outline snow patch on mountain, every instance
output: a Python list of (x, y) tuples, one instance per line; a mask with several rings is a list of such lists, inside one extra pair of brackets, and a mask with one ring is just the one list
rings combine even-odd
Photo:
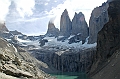
[(20, 44), (24, 46), (33, 45), (37, 48), (40, 48), (39, 44), (40, 46), (39, 41), (39, 40), (32, 41), (30, 40), (23, 40), (19, 38), (17, 38), (17, 42), (18, 40)]
[[(69, 44), (68, 42), (70, 41), (66, 40), (64, 42), (60, 41), (57, 41), (57, 38), (53, 37), (46, 37), (43, 39), (47, 39), (48, 41), (49, 42), (45, 43), (45, 46), (47, 46), (51, 47), (49, 46), (54, 47), (67, 48), (65, 49), (70, 48), (78, 48), (79, 50), (79, 48), (84, 50), (85, 49), (89, 48), (96, 47), (97, 43), (91, 44), (87, 44), (88, 40), (87, 42), (88, 37), (86, 40), (87, 41), (83, 44), (82, 45), (82, 41), (78, 42), (79, 43), (75, 43)], [(70, 37), (71, 37), (71, 36), (70, 35)]]

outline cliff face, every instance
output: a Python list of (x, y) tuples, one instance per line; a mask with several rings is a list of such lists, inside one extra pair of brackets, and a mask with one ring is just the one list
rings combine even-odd
[[(109, 22), (105, 24), (101, 31), (100, 30), (98, 34), (97, 45), (97, 52), (96, 56), (95, 61), (92, 67), (91, 72), (94, 76), (93, 75), (93, 79), (119, 79), (120, 77), (120, 75), (118, 75), (120, 71), (120, 68), (117, 66), (120, 66), (120, 61), (119, 57), (120, 51), (120, 40), (119, 42), (120, 38), (120, 2), (119, 0), (115, 0), (109, 3), (108, 13), (109, 17)], [(97, 73), (98, 72), (100, 73)]]
[[(102, 59), (109, 58), (109, 56), (111, 56), (114, 52), (115, 50), (119, 48), (120, 44), (119, 39), (120, 41), (120, 30), (119, 32), (120, 28), (120, 22), (119, 24), (120, 18), (120, 8), (119, 10), (120, 6), (120, 2), (119, 4), (120, 1), (113, 1), (115, 2), (111, 2), (109, 5), (108, 11), (109, 17), (110, 19), (108, 23), (104, 25), (103, 29), (98, 33), (98, 37), (97, 44), (98, 42), (97, 48), (98, 46), (98, 52), (100, 55), (100, 56)], [(103, 51), (105, 52), (102, 52)]]
[(54, 23), (49, 22), (48, 27), (48, 29), (46, 35), (49, 36), (55, 36), (55, 37), (59, 35), (59, 29), (55, 27)]
[(71, 34), (73, 35), (77, 35), (78, 33), (81, 34), (82, 41), (83, 40), (85, 40), (88, 36), (88, 26), (85, 20), (85, 18), (83, 14), (82, 13), (81, 11), (78, 15), (76, 12), (72, 21), (72, 29)]
[(53, 67), (58, 70), (65, 72), (87, 72), (89, 71), (92, 64), (93, 56), (96, 50), (94, 49), (96, 48), (91, 48), (83, 51), (79, 49), (80, 50), (74, 49), (66, 49), (62, 48), (64, 49), (59, 49), (59, 47), (53, 47), (55, 48), (51, 47), (52, 48), (48, 47), (45, 47), (39, 50), (35, 50), (38, 52), (33, 51), (32, 54), (34, 56), (39, 60), (40, 60), (48, 64), (50, 66), (48, 67)]
[(72, 27), (72, 24), (69, 17), (67, 10), (65, 9), (61, 16), (60, 23), (60, 36), (66, 36), (66, 37), (70, 35)]
[(89, 22), (89, 39), (88, 43), (92, 44), (93, 43), (97, 42), (97, 34), (102, 28), (105, 23), (107, 23), (109, 18), (108, 17), (108, 13), (107, 9), (108, 7), (108, 3), (103, 3), (102, 6), (96, 8), (92, 11), (91, 16)]

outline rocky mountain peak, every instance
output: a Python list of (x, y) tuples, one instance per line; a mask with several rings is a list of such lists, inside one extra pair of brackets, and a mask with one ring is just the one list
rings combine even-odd
[(50, 22), (48, 24), (48, 29), (46, 35), (49, 36), (55, 36), (55, 37), (59, 35), (59, 29), (55, 27), (54, 23)]
[(10, 31), (6, 28), (5, 23), (0, 23), (0, 31), (1, 33), (6, 32)]
[(72, 18), (72, 29), (71, 34), (74, 35), (81, 34), (81, 40), (85, 40), (87, 38), (88, 34), (88, 26), (86, 21), (85, 20), (84, 14), (81, 12), (77, 13), (79, 14), (75, 13), (73, 20)]
[[(109, 6), (108, 10), (109, 20), (98, 33), (97, 42), (97, 53), (95, 57), (95, 61), (91, 69), (91, 74), (94, 74), (93, 79), (119, 79), (120, 77), (120, 75), (115, 75), (118, 74), (120, 72), (120, 68), (116, 66), (119, 66), (120, 65), (119, 61), (120, 63), (120, 54), (119, 56), (120, 52), (120, 1), (118, 0), (114, 0), (116, 1), (109, 2)], [(98, 71), (99, 73), (99, 74), (97, 73)], [(113, 73), (110, 72), (115, 72)], [(100, 74), (101, 73), (103, 74)]]
[(68, 12), (67, 9), (65, 9), (62, 15), (67, 14), (68, 16)]
[(80, 11), (77, 15), (76, 11), (73, 19), (75, 18), (79, 18), (80, 21), (85, 21), (85, 18), (83, 13), (81, 12)]
[(50, 22), (49, 22), (48, 26), (48, 30), (55, 28), (55, 27), (54, 23)]
[[(119, 48), (120, 44), (119, 39), (120, 41), (120, 35), (119, 37), (120, 33), (120, 30), (119, 32), (120, 28), (120, 22), (119, 24), (120, 18), (120, 1), (118, 0), (117, 2), (116, 0), (109, 3), (108, 13), (109, 17), (110, 18), (108, 23), (106, 23), (102, 29), (98, 34), (98, 38), (97, 43), (98, 43), (97, 47), (100, 49), (98, 49), (98, 53), (102, 54), (101, 55), (101, 58), (104, 59), (110, 56), (114, 53), (115, 50)], [(103, 52), (100, 51), (105, 51)]]
[(108, 17), (108, 10), (107, 12), (108, 7), (108, 3), (103, 3), (102, 6), (97, 7), (92, 11), (91, 16), (89, 22), (89, 43), (91, 44), (96, 42), (97, 40), (97, 34), (102, 28), (104, 24), (108, 22), (109, 18)]
[(67, 9), (65, 9), (61, 16), (60, 23), (60, 36), (69, 36), (71, 32), (71, 30), (72, 24), (70, 19), (68, 13)]

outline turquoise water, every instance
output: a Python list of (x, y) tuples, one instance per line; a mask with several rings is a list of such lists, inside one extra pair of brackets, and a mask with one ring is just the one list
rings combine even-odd
[(72, 72), (64, 72), (62, 73), (55, 73), (50, 75), (57, 77), (55, 78), (60, 79), (91, 79), (87, 77), (86, 74), (82, 73), (78, 73), (74, 72), (76, 73)]

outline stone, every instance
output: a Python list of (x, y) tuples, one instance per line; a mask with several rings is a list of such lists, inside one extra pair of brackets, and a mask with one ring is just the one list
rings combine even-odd
[(89, 44), (93, 44), (93, 43), (97, 42), (97, 35), (99, 31), (103, 28), (104, 24), (108, 22), (109, 18), (108, 17), (108, 10), (107, 12), (108, 7), (108, 3), (103, 3), (102, 6), (97, 7), (92, 11), (91, 16), (89, 22), (89, 38), (88, 42)]
[[(29, 54), (25, 50), (23, 51), (22, 52), (19, 46), (19, 45), (16, 44), (16, 47), (12, 44), (9, 43), (5, 40), (1, 38), (0, 39), (0, 44), (1, 42), (0, 47), (0, 79), (12, 79), (16, 78), (17, 79), (22, 79), (20, 78), (25, 79), (23, 78), (30, 79), (38, 79), (42, 76), (44, 77), (40, 79), (55, 79), (55, 78), (50, 76), (38, 68), (42, 67), (40, 66), (44, 67), (44, 66), (43, 62), (41, 62), (36, 59)], [(1, 73), (6, 74), (3, 76), (1, 76)], [(18, 51), (15, 50), (19, 49), (18, 50)], [(8, 78), (5, 77), (10, 77)]]
[(79, 50), (72, 48), (74, 49), (70, 49), (60, 48), (58, 50), (52, 49), (49, 47), (48, 48), (44, 47), (43, 48), (38, 51), (40, 52), (36, 52), (32, 53), (33, 56), (37, 58), (37, 59), (42, 61), (46, 63), (47, 65), (48, 63), (48, 66), (53, 68), (53, 67), (58, 70), (64, 72), (86, 72), (86, 73), (90, 70), (92, 63), (94, 53), (95, 55), (96, 50), (95, 48), (91, 48), (84, 50)]
[(8, 32), (10, 31), (6, 28), (5, 23), (0, 23), (0, 31), (1, 33)]
[(40, 42), (40, 46), (44, 46), (47, 41), (48, 43), (48, 40), (47, 39), (44, 39), (40, 40), (39, 44)]
[(88, 26), (86, 21), (85, 20), (84, 14), (81, 12), (77, 13), (79, 14), (75, 13), (73, 20), (72, 18), (72, 28), (71, 35), (74, 35), (81, 34), (81, 40), (85, 40), (88, 36)]
[[(99, 75), (96, 73), (103, 71), (101, 72), (105, 72), (106, 71), (106, 75), (108, 73), (109, 75), (110, 76), (106, 76), (107, 75), (103, 76), (99, 77), (99, 78), (100, 79), (115, 79), (111, 77), (116, 74), (120, 71), (120, 70), (117, 66), (120, 63), (116, 63), (114, 62), (119, 62), (120, 59), (116, 58), (116, 59), (114, 58), (115, 54), (118, 54), (116, 53), (119, 49), (120, 52), (120, 1), (118, 0), (114, 0), (116, 1), (109, 2), (109, 6), (108, 10), (109, 20), (98, 33), (97, 42), (97, 52), (95, 56), (93, 65), (92, 66), (90, 74), (93, 76), (96, 74)], [(110, 68), (111, 67), (111, 64), (108, 63), (116, 64), (117, 65), (113, 65), (116, 67), (113, 67), (113, 69)], [(112, 69), (110, 71), (106, 70), (108, 71), (104, 70), (104, 69), (108, 68), (107, 69), (109, 68)], [(109, 73), (113, 71), (113, 70), (114, 68), (115, 73), (112, 73), (111, 76)], [(105, 76), (107, 77), (108, 78), (105, 78)], [(118, 79), (120, 78), (120, 75), (119, 77)], [(95, 78), (97, 79), (99, 79), (97, 78)]]
[(65, 36), (69, 37), (71, 33), (72, 25), (72, 23), (69, 17), (67, 9), (65, 9), (61, 16), (60, 23), (60, 35), (58, 36), (64, 36), (67, 37)]
[(8, 75), (10, 75), (18, 77), (24, 76), (25, 77), (32, 78), (33, 76), (28, 72), (27, 72), (17, 69), (17, 67), (11, 64), (12, 65), (5, 64), (3, 67), (3, 72), (7, 74)]
[(49, 21), (47, 33), (44, 35), (51, 37), (57, 37), (59, 34), (59, 29), (55, 27), (54, 23), (50, 22)]
[(110, 2), (109, 5), (108, 12), (109, 18), (109, 22), (105, 24), (102, 30), (98, 33), (98, 36), (97, 45), (98, 43), (97, 48), (98, 48), (97, 52), (100, 56), (103, 60), (104, 59), (108, 58), (113, 54), (115, 50), (119, 48), (120, 44), (119, 39), (120, 41), (120, 30), (119, 32), (120, 28), (120, 22), (119, 24), (120, 18), (120, 8), (119, 10), (120, 6), (120, 1), (113, 1), (115, 2)]

